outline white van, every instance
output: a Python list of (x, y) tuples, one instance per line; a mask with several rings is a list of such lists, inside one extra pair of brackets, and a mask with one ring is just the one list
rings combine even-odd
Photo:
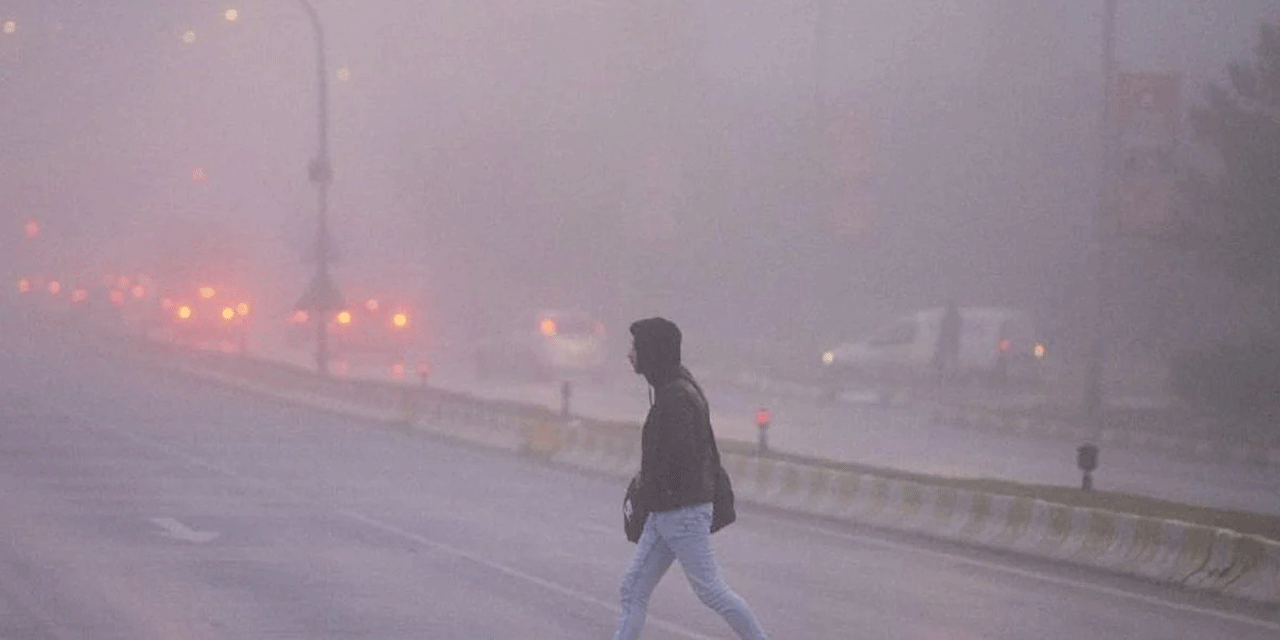
[[(823, 353), (822, 361), (828, 382), (832, 384), (857, 381), (881, 385), (888, 384), (907, 385), (934, 379), (936, 375), (934, 360), (945, 308), (938, 307), (909, 314), (873, 332), (867, 338), (854, 342), (841, 344)], [(1040, 362), (1045, 354), (1045, 346), (1037, 341), (1033, 322), (1027, 313), (1007, 308), (981, 307), (962, 307), (959, 356), (954, 374), (961, 380), (981, 379), (998, 382), (1029, 381), (1039, 380)]]

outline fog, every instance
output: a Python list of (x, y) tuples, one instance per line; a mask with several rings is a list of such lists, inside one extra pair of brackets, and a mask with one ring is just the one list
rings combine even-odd
[[(815, 56), (816, 3), (710, 0), (648, 3), (381, 0), (375, 3), (313, 0), (326, 32), (330, 151), (334, 169), (329, 205), (337, 279), (396, 279), (427, 299), (437, 342), (466, 342), (522, 308), (577, 307), (599, 313), (617, 333), (633, 317), (664, 314), (708, 339), (805, 345), (853, 336), (896, 314), (948, 299), (1031, 310), (1048, 338), (1070, 344), (1082, 335), (1099, 157), (1101, 1), (923, 0), (829, 2), (825, 56)], [(216, 3), (169, 0), (4, 0), (0, 18), (15, 20), (14, 33), (0, 35), (0, 187), (11, 230), (34, 217), (42, 222), (49, 245), (41, 260), (149, 268), (183, 236), (227, 237), (227, 256), (243, 258), (267, 308), (286, 309), (302, 291), (314, 264), (317, 195), (306, 168), (318, 145), (315, 46), (307, 16), (293, 0)], [(1181, 72), (1187, 104), (1232, 60), (1249, 55), (1260, 19), (1280, 20), (1280, 8), (1269, 0), (1121, 0), (1116, 51), (1121, 69)], [(1141, 340), (1157, 323), (1179, 339), (1201, 339), (1230, 330), (1235, 318), (1221, 312), (1233, 299), (1218, 276), (1163, 248), (1138, 246), (1125, 253), (1114, 287), (1110, 329), (1117, 340)], [(843, 158), (857, 167), (856, 187), (828, 199), (818, 187), (818, 105), (850, 131)]]

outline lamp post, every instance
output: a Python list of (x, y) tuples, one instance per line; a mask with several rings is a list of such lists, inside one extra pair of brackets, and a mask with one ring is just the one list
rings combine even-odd
[(317, 185), (318, 204), (315, 246), (317, 265), (312, 285), (316, 319), (316, 369), (322, 375), (328, 375), (329, 353), (327, 323), (325, 313), (329, 311), (332, 287), (329, 269), (330, 245), (328, 229), (328, 190), (332, 175), (328, 144), (328, 110), (324, 34), (318, 13), (309, 0), (299, 0), (311, 23), (315, 34), (317, 85), (318, 147), (316, 156), (309, 164), (309, 180)]
[[(1097, 208), (1095, 212), (1091, 272), (1093, 294), (1090, 342), (1083, 387), (1083, 410), (1095, 441), (1099, 442), (1102, 434), (1104, 401), (1102, 385), (1105, 357), (1106, 330), (1104, 324), (1108, 277), (1115, 229), (1114, 193), (1117, 137), (1114, 108), (1114, 98), (1116, 87), (1115, 35), (1118, 0), (1103, 0), (1102, 69), (1104, 88), (1099, 132), (1101, 151)], [(1094, 446), (1088, 442), (1083, 446)]]

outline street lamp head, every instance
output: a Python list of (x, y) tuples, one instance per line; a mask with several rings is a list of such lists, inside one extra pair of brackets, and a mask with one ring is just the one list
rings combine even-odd
[(182, 35), (182, 39), (183, 43), (188, 44), (193, 44), (196, 39), (196, 35), (194, 31), (188, 30)]
[(3, 34), (12, 34), (16, 32), (17, 23), (13, 20), (6, 20), (3, 24)]
[(238, 10), (233, 8), (229, 9), (224, 12), (224, 19), (228, 22), (234, 22), (238, 20), (239, 15)]
[(342, 67), (337, 70), (336, 74), (337, 80), (341, 82), (345, 82), (350, 81), (352, 76), (350, 68), (346, 67)]

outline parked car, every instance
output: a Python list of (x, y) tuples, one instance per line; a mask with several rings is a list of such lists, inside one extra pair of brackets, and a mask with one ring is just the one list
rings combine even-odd
[[(822, 354), (822, 363), (831, 392), (846, 383), (859, 382), (883, 388), (890, 385), (908, 386), (937, 379), (938, 375), (935, 359), (945, 308), (939, 307), (918, 311), (905, 315), (858, 340), (833, 347)], [(1027, 313), (1013, 309), (993, 307), (960, 307), (959, 351), (950, 379), (969, 382), (977, 380), (998, 383), (1039, 380), (1041, 361), (1045, 355), (1045, 345), (1038, 341), (1034, 323)]]
[(523, 314), (504, 331), (479, 343), (475, 353), (477, 375), (481, 378), (503, 377), (529, 379), (543, 379), (568, 375), (588, 375), (596, 379), (604, 375), (607, 351), (607, 343), (604, 323), (594, 316), (580, 311), (546, 310), (541, 312)]

